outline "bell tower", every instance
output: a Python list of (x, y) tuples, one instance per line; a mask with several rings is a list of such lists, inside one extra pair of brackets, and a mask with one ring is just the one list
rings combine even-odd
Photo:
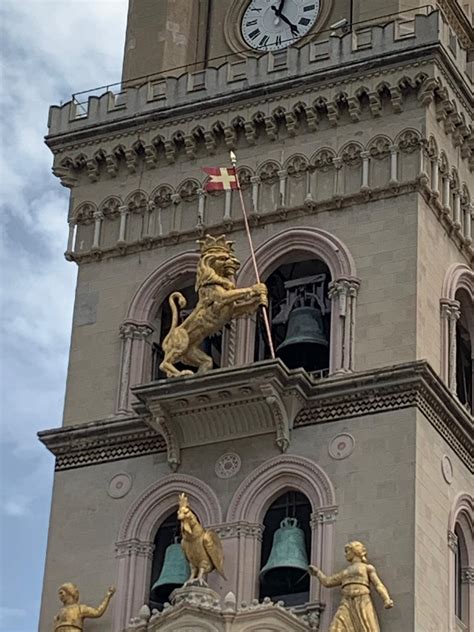
[[(85, 603), (98, 604), (109, 586), (101, 621), (86, 621), (85, 632), (169, 632), (183, 629), (240, 632), (261, 629), (327, 632), (347, 587), (340, 571), (356, 562), (362, 591), (347, 608), (362, 608), (373, 631), (392, 632), (474, 632), (472, 531), (474, 504), (472, 493), (474, 313), (473, 186), (474, 35), (468, 7), (454, 0), (442, 0), (429, 7), (418, 1), (368, 2), (343, 0), (130, 0), (122, 82), (105, 92), (51, 107), (46, 141), (53, 154), (53, 173), (70, 192), (66, 259), (78, 272), (63, 422), (38, 436), (57, 459), (39, 632), (49, 632), (59, 608), (58, 587), (73, 600), (77, 586)], [(197, 525), (224, 554), (223, 575), (210, 571), (206, 585), (185, 585), (189, 569), (181, 508), (185, 498), (195, 518), (187, 534)], [(194, 317), (199, 307), (201, 326), (220, 321), (216, 331), (207, 330), (198, 349), (173, 360), (177, 376), (168, 377), (163, 342), (170, 330)], [(204, 263), (198, 240), (227, 245)], [(241, 192), (230, 186), (209, 187), (211, 168), (228, 184), (237, 174)], [(267, 304), (268, 324), (276, 357), (272, 358), (262, 307)], [(223, 325), (217, 316), (223, 304), (233, 304)], [(238, 156), (235, 175), (228, 155), (231, 150)]]

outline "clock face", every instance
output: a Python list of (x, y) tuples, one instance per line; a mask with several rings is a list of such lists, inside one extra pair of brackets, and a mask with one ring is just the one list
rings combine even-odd
[(320, 11), (320, 0), (252, 0), (243, 15), (241, 27), (243, 38), (248, 45), (255, 50), (268, 51), (283, 49), (291, 45), (307, 34), (316, 21)]

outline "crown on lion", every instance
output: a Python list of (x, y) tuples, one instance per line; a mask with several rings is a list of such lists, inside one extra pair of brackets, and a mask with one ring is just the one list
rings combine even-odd
[(233, 244), (234, 242), (226, 240), (226, 236), (222, 235), (216, 238), (208, 234), (203, 240), (198, 240), (197, 242), (200, 247), (200, 251), (201, 255), (207, 254), (210, 252), (224, 251), (229, 254), (233, 254)]

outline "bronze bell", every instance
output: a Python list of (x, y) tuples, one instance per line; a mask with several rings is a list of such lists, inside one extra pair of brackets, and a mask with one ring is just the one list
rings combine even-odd
[(153, 585), (151, 591), (152, 595), (159, 596), (169, 592), (174, 588), (182, 586), (188, 579), (190, 575), (190, 570), (189, 566), (180, 543), (175, 542), (167, 547), (165, 553), (162, 568), (159, 577)]
[(298, 525), (298, 520), (295, 518), (286, 518), (280, 523), (280, 527), (275, 532), (271, 551), (266, 564), (260, 571), (260, 580), (263, 581), (270, 578), (270, 574), (278, 572), (284, 574), (285, 578), (291, 579), (290, 583), (300, 581), (308, 571), (308, 560), (305, 543), (304, 532)]
[(290, 369), (302, 367), (309, 371), (315, 371), (328, 367), (328, 341), (324, 332), (321, 310), (313, 306), (297, 306), (290, 312), (285, 340), (278, 347), (276, 351), (277, 356), (281, 358)]

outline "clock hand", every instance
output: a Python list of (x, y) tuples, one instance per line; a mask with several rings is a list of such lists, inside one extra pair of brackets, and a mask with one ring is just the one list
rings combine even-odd
[(286, 16), (280, 13), (279, 18), (280, 16), (280, 19), (290, 26), (291, 31), (294, 36), (297, 36), (299, 32), (297, 26), (290, 22)]

